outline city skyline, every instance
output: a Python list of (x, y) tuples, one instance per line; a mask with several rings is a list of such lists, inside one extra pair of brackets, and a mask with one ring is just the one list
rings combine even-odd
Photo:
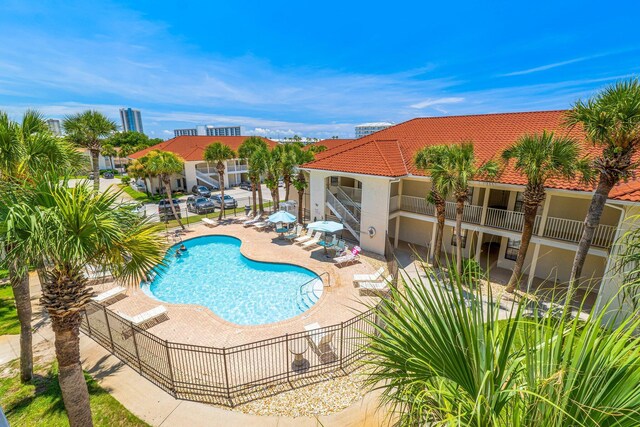
[[(321, 10), (308, 5), (276, 5), (250, 2), (245, 5), (200, 3), (180, 4), (143, 1), (132, 4), (117, 1), (88, 3), (71, 1), (56, 5), (10, 0), (0, 7), (0, 54), (0, 109), (17, 118), (28, 108), (35, 108), (55, 120), (86, 109), (97, 109), (115, 120), (122, 105), (134, 105), (145, 114), (145, 132), (152, 137), (171, 138), (174, 129), (192, 128), (201, 123), (219, 123), (225, 126), (243, 126), (243, 133), (278, 138), (300, 135), (321, 138), (354, 136), (354, 125), (367, 122), (389, 121), (399, 123), (418, 117), (562, 109), (613, 81), (638, 75), (640, 68), (640, 46), (634, 20), (640, 6), (632, 3), (623, 15), (612, 9), (590, 8), (579, 2), (538, 2), (531, 10), (516, 5), (494, 9), (468, 2), (460, 5), (408, 3), (391, 8), (382, 3), (329, 4)], [(216, 23), (215, 29), (206, 24), (209, 16), (231, 16), (242, 12), (243, 26), (232, 20)], [(357, 25), (334, 19), (333, 5), (345, 16), (357, 17)], [(297, 30), (292, 31), (266, 22), (286, 22)], [(597, 23), (598, 31), (590, 30), (589, 22)]]

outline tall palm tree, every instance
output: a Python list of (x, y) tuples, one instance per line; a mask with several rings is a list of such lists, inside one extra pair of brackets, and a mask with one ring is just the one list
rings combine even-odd
[(265, 184), (270, 191), (273, 203), (272, 208), (277, 211), (279, 207), (279, 191), (278, 182), (282, 165), (282, 157), (283, 153), (275, 147), (269, 151), (269, 148), (260, 150), (256, 153), (258, 161), (256, 163), (262, 167), (266, 175), (265, 178)]
[(243, 141), (238, 150), (238, 156), (241, 158), (246, 159), (249, 171), (248, 172), (252, 188), (253, 206), (254, 214), (258, 213), (256, 203), (256, 192), (259, 197), (259, 206), (260, 212), (264, 211), (262, 196), (261, 180), (262, 172), (259, 166), (255, 164), (253, 155), (258, 150), (267, 148), (267, 143), (261, 138), (256, 136), (252, 136)]
[[(436, 183), (432, 183), (432, 188), (427, 197), (427, 201), (435, 206), (437, 225), (435, 245), (433, 253), (433, 265), (439, 268), (441, 261), (441, 256), (445, 222), (445, 218), (446, 199), (453, 190), (451, 185), (451, 181), (439, 181), (439, 187), (436, 187)], [(424, 148), (416, 153), (414, 160), (416, 167), (423, 170), (428, 176), (432, 176), (432, 170), (437, 169), (442, 161), (442, 157), (445, 152), (441, 146), (431, 146)]]
[(456, 268), (459, 275), (463, 275), (462, 264), (462, 225), (464, 210), (464, 206), (469, 194), (469, 182), (478, 177), (492, 178), (498, 175), (500, 170), (498, 163), (492, 159), (485, 162), (478, 162), (475, 156), (473, 142), (463, 142), (458, 144), (444, 145), (438, 146), (440, 163), (433, 166), (430, 171), (433, 187), (442, 194), (448, 194), (449, 190), (456, 200), (456, 224), (455, 228), (456, 240)]
[(581, 125), (589, 142), (602, 149), (602, 154), (593, 161), (593, 166), (599, 176), (595, 190), (585, 219), (583, 232), (575, 256), (569, 282), (573, 284), (581, 277), (583, 267), (596, 230), (598, 226), (610, 192), (614, 186), (631, 175), (637, 166), (634, 156), (640, 147), (640, 81), (635, 78), (630, 80), (615, 83), (586, 101), (577, 101), (567, 115), (566, 121), (569, 126)]
[[(27, 110), (19, 123), (11, 120), (6, 113), (0, 111), (0, 183), (16, 185), (15, 192), (5, 192), (6, 199), (4, 204), (5, 208), (28, 193), (34, 183), (39, 182), (45, 173), (55, 170), (62, 174), (66, 173), (73, 174), (83, 167), (84, 157), (68, 142), (51, 134), (42, 115), (36, 111)], [(0, 264), (5, 263), (9, 273), (9, 281), (12, 286), (16, 305), (17, 313), (21, 328), (20, 337), (20, 377), (22, 382), (28, 382), (32, 377), (33, 364), (32, 347), (32, 328), (31, 323), (32, 311), (28, 272), (28, 266), (31, 260), (23, 254), (19, 254), (12, 250), (12, 245), (6, 239), (12, 235), (19, 232), (16, 221), (7, 220), (9, 211), (0, 209), (0, 214), (5, 213), (0, 218), (0, 246), (6, 255)]]
[(39, 260), (42, 291), (41, 301), (51, 320), (55, 338), (55, 348), (59, 369), (60, 388), (71, 426), (91, 426), (92, 422), (88, 391), (81, 367), (79, 343), (79, 329), (85, 305), (93, 294), (84, 272), (87, 264), (110, 271), (120, 281), (133, 284), (140, 282), (151, 268), (161, 262), (165, 248), (155, 233), (156, 227), (118, 204), (119, 193), (96, 193), (84, 186), (68, 187), (66, 183), (55, 178), (43, 180), (29, 199), (11, 206), (13, 218), (19, 219), (24, 233), (11, 235), (12, 252)]
[(114, 146), (109, 144), (104, 144), (101, 149), (101, 153), (103, 157), (108, 157), (110, 161), (110, 165), (112, 170), (115, 170), (114, 160), (114, 156), (118, 154), (117, 150), (115, 150)]
[(144, 156), (139, 159), (134, 159), (127, 167), (127, 171), (130, 176), (137, 181), (138, 179), (142, 179), (145, 184), (145, 191), (148, 196), (150, 195), (150, 177), (149, 172), (145, 164), (149, 157)]
[(292, 182), (298, 193), (298, 223), (304, 224), (303, 206), (304, 200), (304, 193), (308, 185), (304, 171), (299, 166), (314, 160), (314, 152), (310, 150), (306, 150), (299, 146), (291, 151), (294, 157), (297, 170), (297, 174), (294, 175)]
[(208, 145), (205, 149), (203, 155), (204, 160), (212, 163), (216, 163), (216, 169), (218, 173), (221, 195), (221, 208), (219, 216), (219, 221), (223, 218), (225, 210), (224, 197), (224, 193), (225, 183), (224, 179), (225, 169), (225, 161), (236, 158), (237, 154), (228, 146), (220, 142), (215, 142)]
[(506, 288), (506, 292), (514, 292), (519, 281), (533, 231), (538, 209), (545, 199), (545, 185), (548, 180), (559, 178), (572, 179), (579, 173), (585, 178), (590, 178), (590, 168), (588, 162), (579, 156), (580, 148), (576, 141), (567, 137), (557, 137), (545, 131), (541, 134), (524, 135), (502, 153), (502, 158), (507, 162), (515, 158), (514, 168), (528, 179), (523, 195), (524, 207), (523, 226), (517, 258), (510, 278)]
[(94, 184), (94, 192), (99, 191), (100, 176), (99, 165), (99, 157), (102, 147), (103, 140), (110, 136), (113, 132), (117, 131), (117, 126), (115, 122), (109, 119), (100, 112), (92, 110), (88, 110), (84, 112), (66, 116), (63, 121), (63, 127), (69, 140), (78, 146), (88, 149), (91, 155)]
[(145, 166), (149, 176), (157, 176), (164, 187), (169, 204), (174, 217), (178, 222), (183, 231), (185, 228), (177, 212), (173, 202), (171, 184), (171, 177), (176, 174), (182, 173), (184, 166), (184, 160), (179, 156), (174, 153), (160, 150), (153, 150), (143, 157), (148, 157), (142, 162)]
[(290, 144), (280, 144), (273, 149), (278, 151), (278, 156), (280, 160), (279, 167), (280, 165), (280, 174), (282, 177), (285, 190), (285, 195), (284, 199), (285, 201), (289, 200), (289, 193), (293, 175), (297, 166), (295, 152), (296, 148), (300, 148), (302, 144), (296, 143)]

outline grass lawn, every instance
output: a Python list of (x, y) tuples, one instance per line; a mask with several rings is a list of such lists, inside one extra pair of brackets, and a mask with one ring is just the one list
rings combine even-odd
[(12, 287), (9, 285), (2, 285), (0, 288), (0, 335), (16, 334), (20, 334), (20, 325), (18, 319), (14, 301)]
[[(0, 403), (11, 426), (69, 426), (58, 382), (57, 369), (57, 363), (45, 367), (36, 366), (34, 370), (34, 378), (30, 383), (25, 385), (21, 384), (17, 373), (18, 361), (14, 361), (9, 364), (11, 376), (0, 377)], [(93, 419), (95, 426), (149, 426), (131, 413), (89, 376), (85, 374), (88, 384)], [(4, 369), (5, 373), (9, 370)]]
[[(200, 215), (192, 214), (190, 213), (188, 217), (188, 223), (186, 215), (182, 217), (182, 223), (186, 226), (202, 220), (202, 218), (206, 218), (217, 219), (219, 215), (219, 210), (212, 213)], [(235, 213), (235, 216), (240, 216), (244, 215), (245, 209), (244, 207), (238, 207), (234, 209), (227, 209), (225, 212), (227, 219), (233, 219)], [(166, 228), (171, 228), (178, 227), (179, 225), (177, 220), (171, 220), (166, 224)], [(269, 202), (264, 202), (263, 204), (265, 208), (269, 207), (273, 204), (270, 200)], [(161, 228), (165, 228), (165, 222), (160, 223)]]
[(161, 200), (158, 196), (154, 197), (149, 197), (146, 193), (138, 191), (129, 185), (118, 185), (122, 190), (133, 199), (140, 202), (149, 202)]
[(8, 277), (8, 270), (0, 268), (0, 280), (4, 279)]

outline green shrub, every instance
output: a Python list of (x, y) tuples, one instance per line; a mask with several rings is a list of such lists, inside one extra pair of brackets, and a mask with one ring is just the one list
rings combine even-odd
[[(460, 278), (462, 284), (469, 287), (474, 287), (481, 280), (487, 279), (485, 273), (478, 262), (474, 259), (463, 259), (462, 266), (462, 274)], [(453, 259), (449, 264), (449, 270), (455, 273), (456, 269), (456, 263)]]

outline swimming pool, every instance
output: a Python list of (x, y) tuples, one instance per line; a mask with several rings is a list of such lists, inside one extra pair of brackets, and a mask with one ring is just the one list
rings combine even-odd
[(225, 320), (242, 325), (255, 325), (271, 323), (287, 319), (300, 314), (309, 309), (319, 298), (322, 292), (322, 282), (314, 272), (297, 265), (260, 262), (249, 259), (240, 253), (241, 241), (235, 237), (218, 235), (199, 237), (184, 241), (187, 251), (179, 258), (174, 257), (180, 243), (169, 249), (165, 258), (166, 267), (161, 270), (150, 283), (143, 284), (143, 290), (157, 299), (170, 303), (203, 305)]

